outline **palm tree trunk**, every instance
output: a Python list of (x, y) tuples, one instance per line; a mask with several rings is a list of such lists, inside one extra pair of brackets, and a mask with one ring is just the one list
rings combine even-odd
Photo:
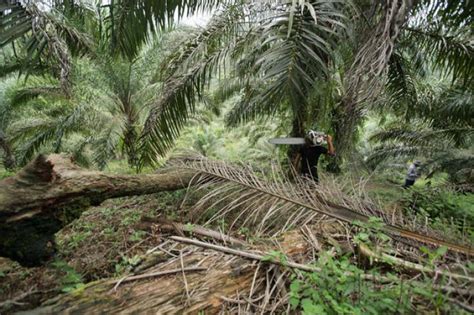
[(356, 130), (361, 118), (361, 113), (357, 106), (356, 102), (351, 98), (346, 98), (341, 101), (339, 106), (335, 108), (333, 115), (332, 128), (335, 134), (334, 145), (336, 149), (336, 155), (330, 162), (327, 167), (328, 171), (337, 174), (341, 172), (343, 163), (347, 158), (353, 147), (356, 142), (357, 130)]
[(3, 151), (4, 155), (3, 156), (3, 164), (6, 170), (12, 170), (15, 168), (16, 164), (15, 157), (14, 157), (12, 148), (4, 133), (0, 131), (0, 147)]
[[(306, 113), (307, 109), (306, 107), (300, 109), (300, 111), (294, 113), (294, 117), (292, 123), (292, 129), (289, 137), (305, 137), (305, 129), (304, 125), (305, 119), (307, 115)], [(292, 167), (296, 167), (296, 163), (297, 163), (296, 159), (299, 151), (299, 146), (289, 145), (287, 153), (288, 160)], [(293, 174), (292, 170), (290, 170), (290, 174)]]
[[(356, 129), (362, 117), (362, 111), (360, 104), (362, 100), (367, 101), (376, 97), (381, 92), (381, 78), (386, 70), (388, 62), (393, 52), (393, 48), (400, 34), (400, 29), (404, 23), (414, 4), (413, 0), (385, 0), (385, 5), (381, 6), (382, 12), (381, 17), (378, 21), (376, 26), (362, 32), (365, 43), (361, 45), (356, 54), (355, 59), (347, 73), (345, 80), (345, 89), (346, 93), (336, 111), (333, 121), (333, 129), (335, 132), (335, 143), (337, 155), (328, 166), (328, 170), (335, 172), (340, 172), (342, 164), (352, 148), (355, 142), (357, 134)], [(374, 5), (370, 10), (372, 15), (376, 8)]]
[(122, 99), (122, 101), (125, 117), (126, 115), (125, 130), (123, 135), (124, 149), (127, 156), (128, 164), (130, 168), (135, 169), (138, 173), (138, 157), (136, 145), (138, 141), (138, 135), (135, 128), (138, 119), (138, 115), (135, 111), (131, 103), (129, 94), (127, 94), (125, 99)]
[(128, 164), (130, 168), (137, 170), (138, 162), (137, 152), (136, 151), (137, 135), (133, 127), (133, 123), (129, 121), (127, 123), (126, 130), (124, 134), (124, 147), (127, 158)]

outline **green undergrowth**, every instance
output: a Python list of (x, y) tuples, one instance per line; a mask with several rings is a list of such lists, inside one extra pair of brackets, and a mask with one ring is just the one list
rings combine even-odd
[[(450, 301), (450, 297), (433, 286), (434, 278), (423, 274), (417, 278), (408, 278), (398, 273), (402, 269), (392, 265), (393, 261), (383, 259), (376, 261), (371, 259), (367, 262), (351, 253), (343, 253), (338, 247), (322, 252), (312, 267), (319, 268), (319, 272), (302, 272), (293, 270), (289, 289), (290, 305), (293, 311), (299, 311), (303, 314), (413, 314), (421, 313), (434, 314), (464, 314), (465, 312)], [(368, 223), (355, 222), (358, 232), (354, 238), (355, 245), (363, 245), (377, 252), (392, 253), (391, 239), (383, 233), (383, 222), (377, 218), (372, 218)], [(447, 248), (442, 247), (435, 250), (422, 248), (423, 255), (420, 263), (433, 269), (446, 253)], [(449, 281), (441, 276), (437, 280), (438, 285), (446, 285)], [(469, 263), (466, 270), (473, 271), (473, 266)], [(278, 257), (279, 261), (286, 262), (285, 258)], [(365, 279), (369, 276), (381, 280)]]
[(57, 270), (61, 275), (59, 279), (61, 286), (62, 292), (70, 292), (80, 288), (84, 286), (82, 276), (73, 268), (66, 262), (62, 260), (57, 259), (50, 264), (52, 268)]
[(433, 229), (439, 231), (439, 233), (457, 241), (474, 242), (474, 194), (458, 192), (445, 181), (446, 177), (442, 174), (430, 180), (420, 180), (416, 182), (414, 186), (404, 190), (399, 183), (388, 180), (386, 176), (375, 177), (366, 187), (369, 196), (378, 204), (380, 208), (390, 213), (401, 214), (411, 220), (419, 221), (422, 226), (427, 224)]
[(84, 212), (81, 217), (57, 233), (58, 257), (70, 265), (88, 281), (110, 276), (118, 276), (128, 271), (139, 262), (139, 257), (149, 248), (155, 246), (159, 239), (159, 235), (155, 235), (148, 227), (144, 227), (141, 221), (143, 217), (153, 218), (164, 217), (170, 219), (179, 220), (176, 214), (186, 191), (176, 191), (174, 192), (166, 192), (145, 196), (141, 196), (108, 200), (98, 207), (91, 208)]
[(406, 213), (414, 213), (426, 216), (432, 219), (450, 220), (460, 227), (464, 225), (470, 226), (474, 226), (474, 194), (460, 194), (445, 188), (433, 188), (424, 186), (426, 187), (416, 187), (405, 192), (402, 196), (400, 203)]
[(392, 280), (383, 284), (363, 279), (362, 275), (368, 274), (375, 277), (382, 277), (382, 273), (377, 267), (366, 270), (360, 268), (352, 262), (352, 256), (333, 257), (334, 253), (329, 251), (323, 253), (314, 266), (321, 268), (321, 272), (303, 272), (292, 276), (290, 287), (290, 303), (293, 310), (299, 310), (304, 314), (405, 314), (426, 313), (441, 314), (439, 313), (462, 314), (462, 310), (449, 303), (449, 297), (437, 290), (433, 289), (433, 281), (427, 277), (415, 282), (401, 278), (397, 274), (383, 273), (384, 277)]

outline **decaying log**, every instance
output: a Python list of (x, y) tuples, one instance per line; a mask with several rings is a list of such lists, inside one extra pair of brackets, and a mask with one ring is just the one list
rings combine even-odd
[[(262, 309), (251, 301), (252, 294), (258, 296), (267, 291), (268, 287), (256, 285), (256, 279), (266, 278), (267, 271), (272, 270), (272, 265), (281, 265), (311, 272), (320, 272), (321, 269), (295, 262), (307, 259), (306, 255), (310, 246), (302, 235), (295, 230), (286, 234), (279, 245), (282, 254), (288, 256), (288, 261), (283, 263), (277, 259), (266, 259), (269, 248), (259, 248), (251, 253), (250, 248), (239, 250), (180, 237), (170, 237), (171, 240), (201, 247), (201, 251), (189, 246), (180, 250), (186, 253), (155, 266), (139, 275), (134, 275), (118, 280), (102, 280), (89, 284), (84, 288), (57, 297), (45, 303), (40, 307), (24, 314), (94, 314), (98, 313), (111, 314), (119, 313), (128, 314), (156, 313), (163, 314), (197, 314), (201, 312), (206, 314), (229, 313), (229, 304), (248, 304), (257, 308), (250, 311), (261, 311)], [(472, 292), (455, 287), (433, 285), (434, 289), (450, 294), (469, 296)], [(394, 278), (365, 274), (362, 278), (380, 283), (393, 283)]]
[[(254, 277), (263, 278), (270, 265), (263, 265), (258, 269), (255, 261), (227, 255), (214, 251), (197, 250), (191, 247), (182, 249), (187, 253), (180, 257), (176, 257), (145, 271), (142, 277), (132, 276), (135, 281), (124, 281), (114, 290), (117, 280), (102, 280), (89, 284), (84, 288), (57, 297), (45, 303), (39, 308), (24, 313), (27, 314), (162, 314), (197, 314), (201, 311), (205, 314), (217, 314), (229, 304), (229, 300), (237, 300), (241, 297), (248, 297), (251, 291), (260, 292), (263, 288), (254, 283)], [(300, 234), (293, 232), (286, 234), (280, 244), (282, 252), (292, 259), (299, 260), (308, 250), (308, 245)], [(186, 272), (185, 276), (187, 287), (181, 272), (175, 273), (175, 271), (183, 269), (183, 265), (185, 269), (203, 267), (205, 271)], [(162, 272), (163, 276), (155, 276)], [(154, 272), (154, 277), (148, 276)]]
[(78, 217), (89, 205), (97, 205), (107, 199), (135, 195), (142, 195), (165, 191), (175, 190), (187, 187), (196, 172), (184, 170), (170, 169), (160, 174), (142, 175), (117, 175), (85, 170), (74, 164), (70, 158), (60, 155), (53, 155), (47, 156), (40, 155), (16, 175), (0, 181), (0, 256), (8, 257), (18, 261), (24, 265), (37, 265), (51, 256), (54, 251), (54, 234), (67, 224)]
[[(181, 242), (226, 253), (246, 258), (288, 267), (308, 272), (314, 272), (318, 273), (323, 271), (318, 267), (286, 261), (282, 262), (278, 257), (269, 257), (269, 255), (263, 255), (250, 252), (243, 250), (238, 250), (218, 245), (207, 243), (192, 239), (176, 236), (172, 236), (170, 239)], [(357, 276), (362, 279), (380, 283), (392, 283), (394, 279), (382, 275), (362, 274), (355, 274), (351, 272), (343, 272), (347, 276)], [(455, 293), (459, 295), (464, 295), (471, 296), (473, 292), (466, 290), (459, 289), (449, 286), (442, 286), (433, 284), (433, 287), (445, 293)], [(449, 274), (453, 278), (468, 280), (473, 280), (469, 276)]]

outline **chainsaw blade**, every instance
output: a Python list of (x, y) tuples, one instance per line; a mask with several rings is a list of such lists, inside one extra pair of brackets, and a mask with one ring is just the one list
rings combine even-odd
[(305, 144), (305, 142), (304, 138), (292, 137), (282, 137), (280, 138), (273, 138), (268, 140), (269, 143), (274, 144), (293, 145), (298, 145)]

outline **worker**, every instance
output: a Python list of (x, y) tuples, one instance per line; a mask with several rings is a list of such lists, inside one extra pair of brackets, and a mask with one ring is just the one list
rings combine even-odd
[[(310, 130), (305, 137), (305, 144), (301, 148), (296, 158), (297, 165), (301, 164), (301, 175), (308, 178), (312, 179), (316, 182), (319, 182), (319, 179), (317, 170), (317, 166), (319, 159), (319, 157), (323, 154), (334, 156), (335, 152), (334, 146), (332, 140), (332, 136)], [(323, 145), (327, 143), (328, 147), (327, 148)]]
[(403, 188), (407, 188), (414, 185), (415, 182), (419, 175), (418, 167), (421, 165), (421, 161), (417, 160), (416, 160), (412, 163), (411, 163), (408, 169), (407, 174)]

